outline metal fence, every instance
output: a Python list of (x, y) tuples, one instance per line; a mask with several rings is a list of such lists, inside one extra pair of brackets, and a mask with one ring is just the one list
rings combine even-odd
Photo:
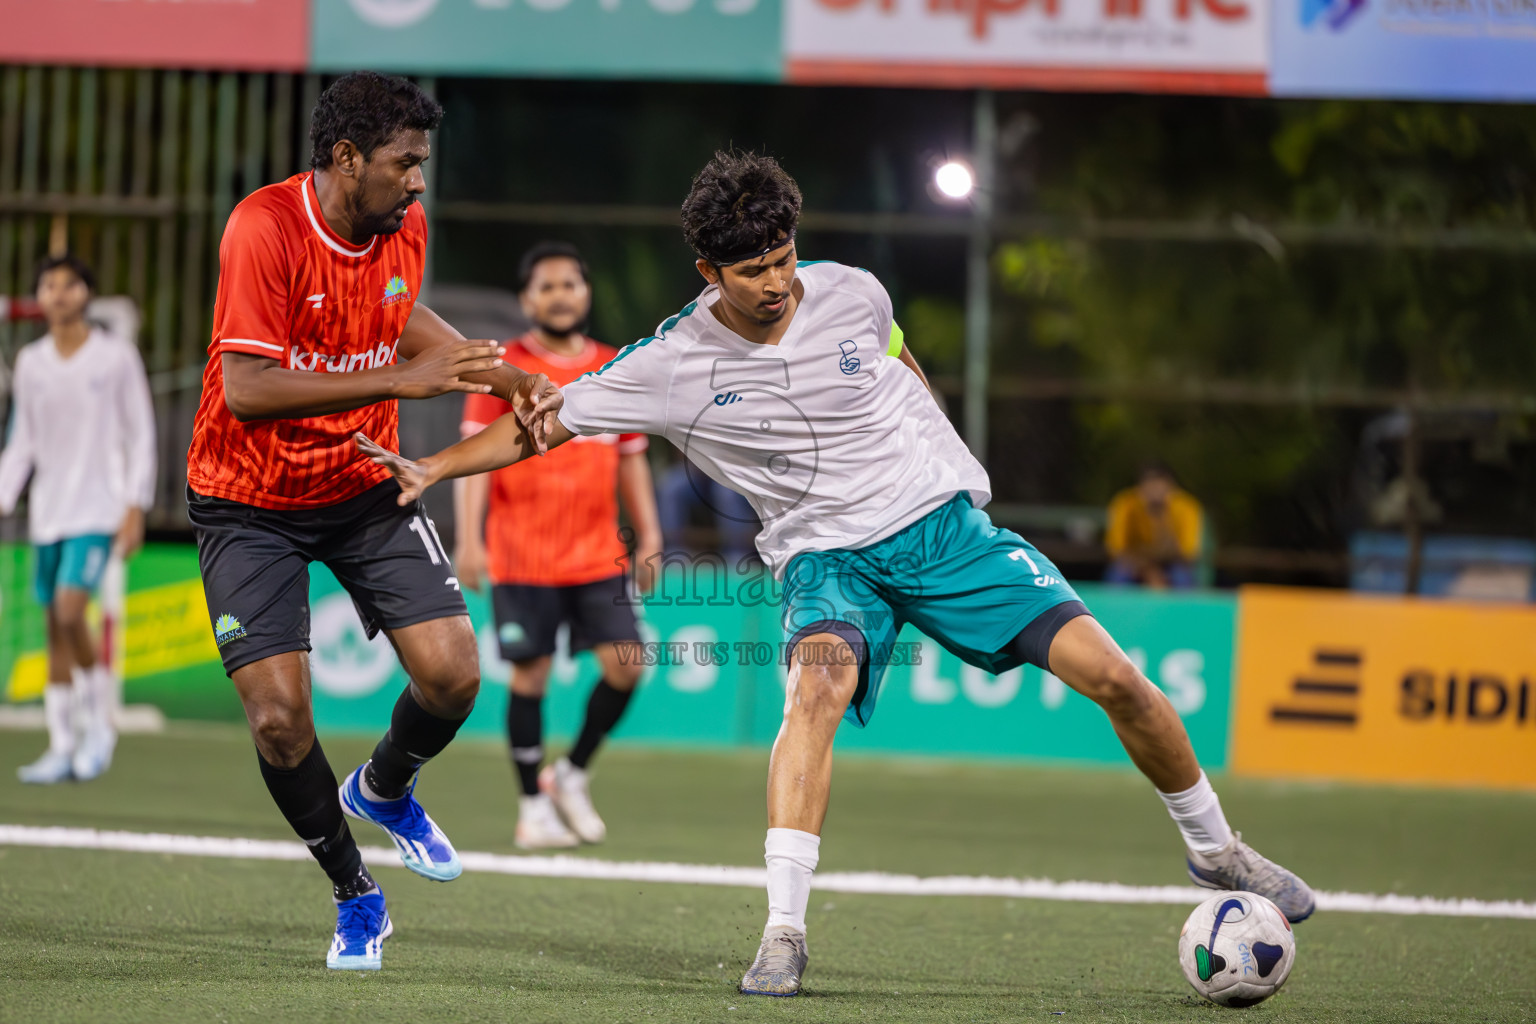
[[(0, 297), (27, 294), (37, 259), (70, 248), (97, 267), (101, 293), (128, 295), (142, 312), (141, 346), (155, 396), (160, 442), (160, 489), (149, 525), (164, 532), (185, 530), (185, 458), (198, 397), (217, 278), (217, 244), (229, 211), (248, 192), (300, 170), (308, 160), (308, 119), (325, 81), (315, 75), (0, 66)], [(1331, 444), (1351, 450), (1357, 441), (1356, 413), (1473, 408), (1517, 418), (1531, 416), (1533, 395), (1516, 380), (1503, 393), (1443, 394), (1403, 389), (1267, 383), (1192, 375), (1177, 386), (1134, 379), (1092, 379), (1063, 367), (1048, 373), (1012, 365), (987, 347), (988, 334), (1005, 336), (1022, 315), (986, 276), (988, 244), (1039, 238), (1068, 239), (1097, 245), (1246, 246), (1353, 253), (1400, 247), (1528, 259), (1536, 249), (1536, 234), (1520, 226), (1410, 230), (1308, 223), (1257, 225), (1247, 221), (1070, 219), (1000, 209), (987, 212), (851, 211), (808, 209), (801, 227), (831, 237), (952, 243), (969, 247), (965, 359), (934, 378), (995, 475), (999, 521), (1024, 528), (1041, 521), (1038, 506), (1070, 497), (1066, 482), (1078, 467), (1060, 460), (1078, 431), (1072, 414), (1086, 405), (1180, 405), (1209, 414), (1188, 430), (1231, 432), (1231, 421), (1278, 409), (1340, 409)], [(505, 253), (515, 228), (530, 240), (548, 230), (596, 230), (618, 251), (625, 231), (676, 227), (676, 207), (630, 202), (491, 200), (481, 194), (487, 177), (446, 172), (486, 161), (487, 139), (519, 142), (526, 131), (551, 130), (552, 121), (531, 125), (501, 115), (525, 84), (447, 79), (443, 96), (466, 124), (502, 128), (439, 151), (428, 187), (451, 181), (431, 207), (442, 276), (483, 284), (467, 269), (489, 252)], [(1242, 578), (1261, 565), (1286, 573), (1308, 558), (1328, 566), (1328, 581), (1341, 582), (1343, 557), (1336, 530), (1323, 530), (1248, 554), (1228, 566)], [(642, 114), (604, 95), (556, 112), (605, 126)], [(982, 139), (993, 116), (1006, 119), (1024, 98), (977, 96), (975, 136)], [(0, 317), (0, 366), (39, 328)], [(686, 108), (686, 96), (642, 104), (666, 110)], [(1021, 450), (1058, 458), (1049, 464), (1020, 457)], [(1347, 486), (1347, 469), (1330, 477)]]
[[(239, 199), (261, 185), (291, 175), (308, 162), (308, 115), (320, 93), (320, 76), (12, 66), (0, 70), (0, 296), (29, 294), (35, 262), (51, 252), (74, 251), (96, 268), (100, 293), (131, 296), (143, 315), (140, 343), (155, 399), (160, 440), (160, 488), (150, 526), (172, 530), (185, 525), (185, 461), (211, 324), (212, 300), (217, 278), (217, 244), (230, 211)], [(32, 323), (0, 320), (0, 355), (9, 366), (17, 348), (39, 333)]]

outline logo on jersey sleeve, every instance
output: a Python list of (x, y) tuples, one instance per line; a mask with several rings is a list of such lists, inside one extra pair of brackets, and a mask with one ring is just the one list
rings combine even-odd
[(412, 295), (403, 277), (396, 275), (391, 277), (385, 288), (381, 305), (389, 306), (402, 301), (410, 300)]

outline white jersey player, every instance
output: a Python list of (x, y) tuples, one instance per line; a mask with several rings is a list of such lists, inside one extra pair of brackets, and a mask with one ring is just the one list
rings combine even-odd
[(14, 401), (5, 450), (0, 455), (0, 514), (10, 514), (30, 477), (29, 532), (36, 558), (36, 597), (47, 608), (48, 678), (43, 698), (50, 745), (39, 760), (17, 771), (23, 782), (45, 783), (94, 778), (109, 766), (115, 744), (112, 668), (100, 660), (86, 618), (86, 608), (114, 551), (126, 558), (143, 543), (144, 514), (153, 504), (156, 468), (154, 414), (146, 375), (133, 342), (89, 325), (84, 313), (95, 286), (89, 268), (71, 256), (47, 259), (37, 274), (36, 294), (50, 332), (18, 352), (14, 375)]
[[(600, 371), (566, 387), (560, 421), (580, 434), (613, 433), (621, 421), (635, 424), (628, 429), (666, 436), (705, 474), (747, 497), (763, 526), (756, 543), (763, 560), (781, 580), (792, 558), (803, 552), (867, 547), (964, 493), (979, 507), (990, 499), (989, 479), (928, 393), (924, 380), (902, 363), (902, 337), (893, 320), (890, 299), (872, 273), (828, 261), (800, 262), (792, 274), (801, 291), (794, 317), (775, 345), (746, 341), (712, 313), (720, 297), (719, 284), (710, 284), (693, 303), (661, 325), (655, 336), (626, 349)], [(775, 255), (792, 261), (792, 244)]]
[[(1049, 671), (1103, 707), (1136, 766), (1155, 784), (1185, 840), (1189, 877), (1208, 888), (1254, 890), (1273, 899), (1293, 922), (1313, 912), (1313, 893), (1297, 875), (1261, 857), (1231, 830), (1173, 707), (1097, 623), (1055, 566), (1021, 536), (994, 526), (981, 508), (990, 498), (988, 477), (939, 410), (893, 319), (887, 292), (868, 272), (831, 263), (798, 263), (794, 240), (801, 196), (792, 179), (769, 157), (719, 152), (697, 178), (683, 208), (683, 230), (708, 286), (693, 303), (600, 369), (545, 397), (530, 423), (553, 447), (575, 435), (639, 430), (665, 435), (709, 476), (745, 495), (764, 522), (758, 548), (783, 588), (782, 625), (789, 654), (785, 717), (770, 760), (768, 791), (768, 921), (756, 960), (741, 982), (744, 994), (795, 995), (807, 961), (805, 916), (830, 790), (833, 738), (842, 719), (862, 728), (869, 722), (898, 633), (908, 622), (972, 665), (997, 674), (1029, 662)], [(486, 471), (537, 453), (534, 440), (507, 421), (416, 464), (361, 440), (363, 450), (396, 473), (408, 501), (437, 480)]]

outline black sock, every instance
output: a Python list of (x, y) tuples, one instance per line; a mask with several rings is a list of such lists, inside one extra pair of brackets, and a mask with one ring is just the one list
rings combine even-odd
[(354, 883), (360, 874), (366, 875), (358, 848), (350, 832), (339, 803), (336, 779), (317, 738), (307, 755), (294, 768), (286, 769), (272, 765), (257, 751), (261, 774), (278, 808), (337, 888)]
[(370, 790), (381, 799), (391, 800), (403, 797), (420, 767), (443, 750), (454, 737), (467, 716), (454, 720), (439, 718), (426, 711), (416, 702), (408, 685), (395, 705), (389, 730), (377, 745), (365, 770), (365, 779)]
[(337, 882), (333, 884), (333, 895), (338, 903), (376, 890), (377, 886), (365, 866), (359, 865), (357, 873), (347, 882)]
[(620, 690), (613, 687), (604, 678), (595, 686), (589, 699), (583, 726), (575, 744), (567, 756), (572, 765), (584, 770), (600, 744), (621, 718), (633, 694), (633, 690)]
[(537, 777), (543, 757), (542, 738), (542, 697), (527, 697), (512, 693), (508, 705), (507, 726), (512, 758), (524, 796), (533, 796), (539, 792)]

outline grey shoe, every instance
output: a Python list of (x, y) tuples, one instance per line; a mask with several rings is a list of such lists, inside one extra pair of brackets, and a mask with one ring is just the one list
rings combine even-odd
[(1233, 839), (1222, 849), (1210, 854), (1187, 851), (1188, 872), (1195, 884), (1210, 889), (1254, 892), (1265, 897), (1275, 904), (1290, 922), (1297, 923), (1309, 917), (1315, 909), (1315, 897), (1310, 887), (1294, 873), (1262, 856), (1241, 840), (1241, 833), (1234, 833)]
[(755, 961), (743, 977), (740, 987), (741, 993), (783, 997), (795, 996), (799, 993), (801, 978), (808, 961), (808, 955), (805, 934), (785, 926), (773, 926), (766, 930)]

